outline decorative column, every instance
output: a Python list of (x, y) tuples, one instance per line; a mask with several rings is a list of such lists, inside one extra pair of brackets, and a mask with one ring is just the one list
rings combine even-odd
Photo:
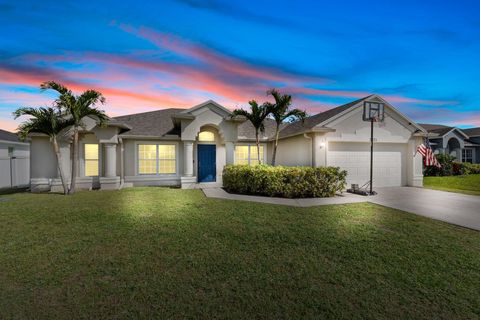
[(407, 164), (407, 185), (414, 187), (423, 187), (423, 160), (422, 155), (415, 151), (418, 146), (423, 143), (423, 137), (419, 136), (413, 136), (408, 142), (407, 155), (408, 159)]
[(227, 165), (232, 164), (234, 164), (234, 143), (230, 141), (226, 141), (228, 142), (225, 142), (226, 156), (226, 163)]
[(105, 146), (105, 177), (116, 177), (116, 146), (118, 145), (111, 143), (106, 143)]
[(188, 176), (189, 177), (193, 176), (193, 141), (183, 141), (184, 145), (184, 176)]

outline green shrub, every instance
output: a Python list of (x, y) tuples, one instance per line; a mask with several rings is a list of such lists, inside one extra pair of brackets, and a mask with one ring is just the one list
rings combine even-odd
[(480, 164), (476, 164), (457, 162), (454, 157), (447, 154), (437, 154), (436, 157), (442, 167), (441, 168), (431, 167), (427, 167), (424, 172), (424, 176), (442, 176), (461, 175), (476, 174), (480, 174)]
[(291, 167), (260, 165), (253, 166), (245, 165), (226, 165), (223, 171), (223, 184), (225, 189), (229, 192), (244, 194), (259, 195), (275, 197), (297, 198), (320, 197), (332, 197), (338, 192), (344, 190), (346, 183), (346, 172), (337, 167), (322, 167), (318, 168), (306, 167)]
[(480, 164), (464, 163), (462, 163), (464, 168), (464, 173), (462, 174), (480, 174)]
[(426, 167), (424, 173), (425, 176), (449, 176), (453, 174), (453, 163), (455, 159), (454, 157), (447, 154), (439, 154), (435, 155), (438, 161), (441, 165), (441, 169), (433, 166)]

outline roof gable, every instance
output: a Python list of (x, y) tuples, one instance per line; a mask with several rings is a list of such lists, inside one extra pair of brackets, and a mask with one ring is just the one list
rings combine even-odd
[(360, 107), (363, 107), (363, 102), (368, 101), (377, 102), (382, 103), (395, 114), (418, 130), (425, 133), (427, 131), (407, 116), (398, 110), (387, 101), (378, 95), (373, 94), (366, 97), (352, 102), (343, 106), (343, 110), (326, 119), (326, 120), (318, 124), (317, 126), (327, 126), (334, 122), (335, 120), (339, 119), (353, 110)]
[(303, 121), (297, 121), (287, 125), (280, 131), (280, 138), (284, 138), (290, 136), (304, 133), (305, 132), (313, 131), (328, 130), (331, 123), (338, 119), (339, 119), (356, 108), (363, 106), (363, 101), (374, 101), (383, 103), (396, 114), (419, 131), (426, 133), (425, 129), (420, 126), (408, 117), (395, 108), (385, 100), (376, 94), (373, 94), (368, 96), (328, 110), (313, 116), (307, 118)]
[(188, 109), (186, 109), (179, 113), (179, 118), (183, 115), (189, 115), (194, 116), (199, 114), (202, 113), (202, 109), (208, 109), (216, 113), (224, 118), (230, 117), (232, 116), (232, 112), (226, 108), (211, 99), (200, 104)]
[(465, 138), (469, 138), (469, 135), (465, 132), (466, 130), (455, 127), (448, 126), (436, 124), (420, 124), (421, 126), (436, 137), (442, 137), (450, 133), (450, 132), (455, 131), (460, 135)]

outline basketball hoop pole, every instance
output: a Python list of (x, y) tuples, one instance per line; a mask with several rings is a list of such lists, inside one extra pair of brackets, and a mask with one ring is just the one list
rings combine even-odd
[(370, 195), (374, 194), (373, 193), (373, 147), (374, 139), (373, 141), (374, 119), (372, 118), (370, 119), (371, 125), (371, 135), (370, 158)]
[[(366, 122), (370, 121), (370, 176), (370, 180), (363, 185), (359, 189), (358, 184), (352, 184), (351, 189), (347, 189), (347, 192), (358, 194), (366, 196), (370, 195), (374, 195), (378, 194), (373, 190), (373, 174), (374, 140), (374, 122), (382, 123), (384, 120), (384, 105), (382, 102), (370, 101), (364, 101), (363, 112), (362, 120)], [(366, 186), (369, 185), (369, 188)]]

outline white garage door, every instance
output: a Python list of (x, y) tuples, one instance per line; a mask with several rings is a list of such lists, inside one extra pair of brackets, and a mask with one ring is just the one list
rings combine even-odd
[[(368, 143), (334, 143), (330, 142), (327, 160), (327, 165), (339, 167), (347, 171), (347, 178), (348, 188), (353, 183), (362, 185), (369, 181), (370, 167), (370, 147)], [(402, 144), (377, 144), (374, 148), (374, 159), (373, 182), (374, 187), (399, 186), (405, 185), (404, 180), (405, 171), (402, 159), (405, 153), (406, 146)]]

